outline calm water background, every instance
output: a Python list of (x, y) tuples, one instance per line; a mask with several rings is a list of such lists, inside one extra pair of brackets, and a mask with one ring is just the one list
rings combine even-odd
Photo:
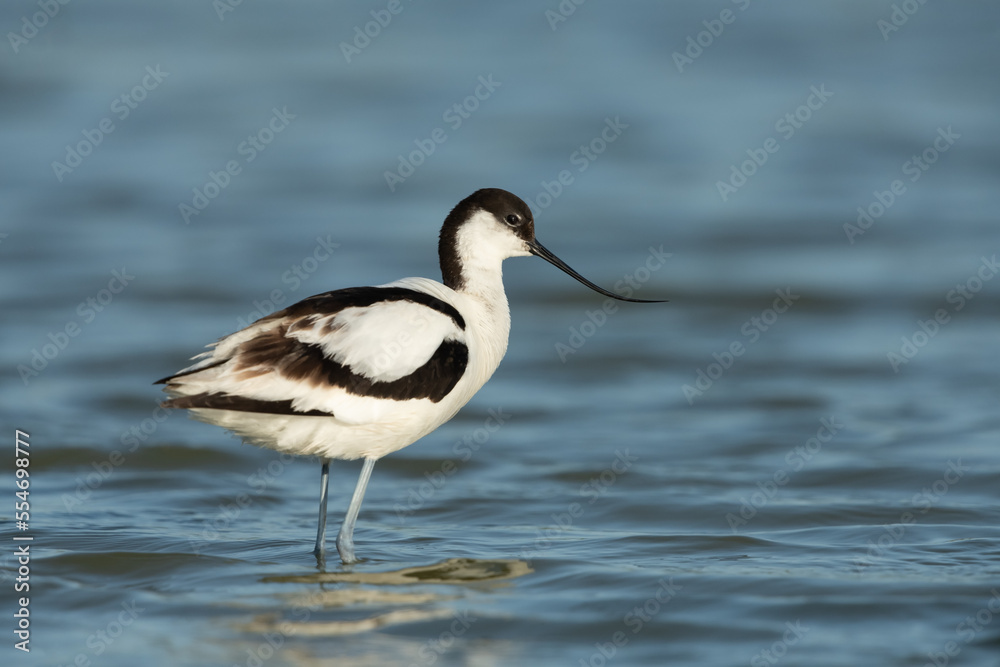
[[(1000, 410), (1000, 279), (996, 278), (1000, 165), (1000, 8), (985, 2), (909, 2), (905, 24), (888, 1), (588, 2), (552, 25), (557, 3), (408, 2), (356, 53), (343, 50), (388, 4), (243, 3), (219, 15), (220, 2), (71, 2), (34, 33), (23, 24), (41, 9), (19, 0), (0, 10), (1, 31), (31, 35), (0, 46), (0, 291), (3, 301), (2, 424), (11, 450), (16, 427), (31, 433), (31, 654), (13, 650), (13, 456), (4, 456), (3, 663), (34, 665), (521, 665), (1000, 665)], [(532, 201), (540, 240), (589, 277), (609, 287), (626, 277), (669, 305), (624, 305), (607, 316), (599, 298), (537, 259), (506, 263), (513, 322), (509, 354), (494, 378), (451, 424), (377, 465), (355, 535), (362, 564), (319, 571), (311, 554), (319, 465), (242, 445), (219, 429), (157, 411), (157, 379), (183, 366), (204, 345), (272, 307), (325, 290), (416, 275), (436, 276), (436, 231), (446, 212), (462, 197), (485, 186), (504, 187)], [(331, 480), (331, 532), (346, 505), (360, 465), (341, 462)], [(444, 140), (392, 189), (384, 176), (433, 137)], [(208, 204), (186, 221), (179, 205)], [(927, 149), (925, 171), (909, 161)], [(855, 230), (861, 206), (873, 215)]]

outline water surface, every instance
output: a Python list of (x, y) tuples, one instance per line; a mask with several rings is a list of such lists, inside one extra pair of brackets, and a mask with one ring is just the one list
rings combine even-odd
[[(141, 3), (105, 0), (66, 5), (16, 51), (8, 37), (0, 67), (0, 291), (4, 303), (2, 410), (8, 443), (17, 428), (31, 433), (31, 654), (11, 653), (10, 664), (53, 665), (625, 665), (996, 665), (1000, 646), (1000, 475), (998, 227), (997, 9), (974, 3), (926, 3), (892, 31), (892, 2), (585, 3), (560, 22), (558, 4), (405, 3), (358, 54), (344, 49), (387, 5), (242, 3), (221, 14), (211, 2)], [(513, 319), (510, 349), (498, 373), (452, 423), (376, 465), (355, 536), (360, 564), (319, 568), (311, 553), (320, 465), (245, 446), (223, 431), (159, 409), (157, 379), (177, 370), (204, 345), (270, 310), (316, 292), (416, 275), (436, 277), (436, 230), (451, 207), (478, 187), (504, 187), (531, 201), (540, 240), (593, 281), (671, 302), (603, 310), (603, 300), (538, 260), (512, 259), (504, 266)], [(360, 465), (337, 462), (331, 477), (331, 534), (347, 505)], [(1, 557), (10, 644), (16, 564), (9, 539)], [(36, 3), (15, 1), (0, 13), (5, 34), (40, 11)], [(707, 45), (687, 64), (688, 38)], [(8, 504), (4, 534), (18, 532)]]

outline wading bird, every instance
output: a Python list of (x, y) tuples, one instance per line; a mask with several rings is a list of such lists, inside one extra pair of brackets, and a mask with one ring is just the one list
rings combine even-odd
[(318, 456), (322, 462), (319, 522), (314, 553), (323, 558), (330, 459), (363, 459), (362, 470), (336, 542), (343, 563), (355, 562), (352, 533), (375, 461), (420, 439), (453, 417), (490, 378), (506, 353), (511, 318), (502, 281), (501, 263), (509, 257), (534, 255), (542, 258), (599, 293), (622, 301), (651, 302), (610, 293), (584, 278), (535, 240), (533, 213), (519, 197), (500, 189), (481, 189), (460, 202), (445, 219), (438, 241), (442, 283), (424, 278), (407, 278), (383, 285), (347, 288), (315, 295), (265, 317), (209, 346), (209, 350), (193, 358), (197, 363), (161, 381), (170, 397), (163, 407), (189, 409), (197, 419), (229, 429), (249, 443), (292, 454)]

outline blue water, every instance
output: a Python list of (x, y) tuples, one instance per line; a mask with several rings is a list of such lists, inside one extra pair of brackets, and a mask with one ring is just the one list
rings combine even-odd
[[(841, 2), (428, 3), (72, 2), (58, 7), (19, 0), (0, 9), (0, 146), (0, 295), (3, 305), (2, 424), (12, 451), (17, 428), (30, 434), (30, 527), (16, 530), (13, 465), (3, 465), (5, 664), (46, 665), (739, 665), (1000, 665), (1000, 475), (998, 218), (1000, 163), (999, 9), (979, 2)], [(203, 345), (278, 307), (317, 292), (417, 275), (437, 277), (436, 233), (450, 207), (479, 187), (504, 187), (532, 203), (541, 241), (593, 281), (671, 303), (602, 310), (603, 300), (537, 259), (506, 263), (513, 327), (508, 355), (494, 378), (449, 425), (377, 464), (355, 534), (359, 565), (318, 567), (312, 555), (319, 465), (242, 445), (219, 429), (158, 410), (157, 379), (182, 367)], [(29, 654), (14, 650), (17, 566), (12, 535), (31, 536)], [(345, 509), (360, 466), (335, 462), (331, 483), (331, 533)]]

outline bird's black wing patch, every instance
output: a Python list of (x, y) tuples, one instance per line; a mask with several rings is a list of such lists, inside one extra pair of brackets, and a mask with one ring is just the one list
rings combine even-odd
[(214, 363), (189, 369), (161, 379), (152, 384), (167, 384), (175, 379), (203, 371), (212, 368), (217, 367), (225, 363), (228, 361), (224, 359)]
[(308, 297), (284, 309), (263, 318), (259, 322), (288, 317), (295, 319), (305, 318), (311, 315), (329, 316), (350, 307), (367, 307), (381, 301), (409, 301), (429, 307), (450, 317), (459, 329), (464, 330), (466, 325), (463, 317), (454, 306), (432, 295), (405, 287), (389, 286), (391, 287), (352, 287), (319, 294)]
[(293, 408), (291, 400), (279, 401), (269, 401), (219, 393), (213, 394), (203, 393), (195, 395), (178, 397), (166, 400), (161, 405), (166, 408), (189, 409), (214, 409), (282, 415), (311, 416), (335, 416), (330, 413), (318, 410), (300, 411)]

